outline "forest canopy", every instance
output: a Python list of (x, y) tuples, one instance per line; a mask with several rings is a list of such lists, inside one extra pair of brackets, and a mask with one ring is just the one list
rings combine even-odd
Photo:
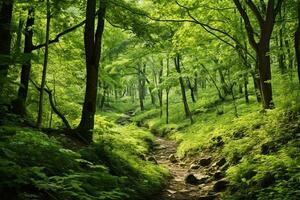
[(0, 0), (0, 190), (0, 194), (6, 199), (200, 199), (298, 199), (300, 195), (300, 158), (299, 154), (300, 108), (300, 0), (294, 0), (115, 0)]

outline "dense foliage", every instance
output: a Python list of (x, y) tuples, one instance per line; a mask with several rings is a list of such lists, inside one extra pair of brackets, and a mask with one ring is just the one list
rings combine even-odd
[(208, 154), (216, 158), (226, 158), (225, 178), (229, 183), (227, 190), (221, 194), (223, 199), (299, 199), (300, 195), (300, 146), (299, 142), (300, 122), (299, 86), (300, 72), (300, 0), (226, 0), (220, 1), (198, 0), (82, 0), (78, 1), (54, 0), (0, 0), (0, 184), (0, 195), (5, 199), (146, 199), (163, 188), (168, 176), (167, 170), (147, 160), (155, 141), (155, 135), (169, 138), (180, 142), (176, 155), (184, 161)]

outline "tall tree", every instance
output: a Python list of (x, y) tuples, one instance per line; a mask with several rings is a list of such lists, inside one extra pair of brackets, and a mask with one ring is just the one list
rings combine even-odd
[[(11, 24), (13, 9), (13, 1), (9, 0), (10, 1), (3, 1), (0, 8), (0, 56), (4, 56), (6, 57), (10, 56), (11, 40), (12, 39), (11, 34)], [(4, 60), (4, 64), (0, 64), (0, 95), (2, 94), (4, 83), (8, 73), (9, 66), (7, 61), (10, 59), (5, 58)]]
[(38, 110), (37, 127), (40, 128), (41, 128), (42, 124), (43, 110), (43, 106), (44, 90), (46, 83), (46, 78), (48, 62), (48, 55), (49, 45), (50, 27), (51, 14), (50, 7), (50, 0), (47, 0), (46, 4), (47, 10), (47, 15), (46, 20), (47, 18), (46, 27), (46, 43), (45, 47), (44, 60), (42, 76), (41, 84), (39, 92), (40, 92), (39, 99)]
[(255, 16), (260, 28), (259, 41), (256, 41), (255, 37), (255, 31), (248, 14), (246, 10), (243, 6), (240, 0), (233, 0), (239, 12), (243, 19), (247, 33), (249, 42), (256, 53), (258, 65), (258, 69), (259, 73), (263, 107), (265, 109), (269, 109), (274, 106), (272, 96), (271, 73), (271, 67), (269, 51), (270, 49), (270, 43), (271, 37), (275, 23), (276, 16), (280, 11), (283, 0), (268, 0), (267, 5), (261, 9), (264, 11), (260, 11), (259, 7), (251, 0), (246, 0), (246, 3)]
[(26, 105), (25, 107), (28, 91), (28, 87), (30, 75), (31, 67), (31, 63), (30, 54), (32, 53), (33, 45), (33, 35), (34, 15), (34, 8), (30, 7), (28, 11), (27, 22), (26, 21), (25, 33), (24, 50), (24, 54), (27, 54), (29, 57), (22, 65), (20, 82), (20, 86), (19, 86), (17, 99), (13, 100), (12, 102), (13, 112), (16, 114), (25, 115), (26, 113)]
[(193, 123), (192, 114), (189, 107), (187, 99), (186, 94), (184, 83), (184, 82), (183, 78), (181, 74), (180, 60), (180, 56), (181, 55), (177, 54), (174, 60), (175, 64), (175, 66), (176, 70), (179, 75), (179, 81), (181, 89), (182, 98), (184, 106), (185, 116), (190, 119), (191, 123)]
[(106, 7), (107, 3), (106, 0), (100, 0), (99, 9), (97, 13), (97, 18), (98, 16), (96, 31), (95, 28), (95, 22), (96, 18), (95, 14), (96, 10), (96, 0), (87, 0), (86, 7), (86, 21), (84, 34), (84, 38), (86, 61), (86, 88), (85, 95), (80, 124), (77, 128), (84, 139), (88, 142), (92, 142), (92, 133), (91, 131), (94, 127), (94, 117), (96, 110), (97, 91), (98, 81), (98, 77), (99, 63), (101, 55), (102, 41), (102, 37), (104, 29), (104, 19), (106, 11)]
[(158, 93), (160, 108), (160, 117), (162, 117), (163, 113), (163, 92), (162, 85), (163, 79), (162, 81), (163, 71), (163, 60), (161, 60), (159, 73), (158, 82), (159, 86), (158, 84), (159, 90), (158, 88)]
[(298, 4), (297, 8), (298, 20), (298, 24), (297, 29), (295, 33), (295, 37), (294, 41), (295, 43), (295, 48), (297, 64), (297, 69), (299, 82), (300, 84), (300, 0), (298, 0), (297, 3)]

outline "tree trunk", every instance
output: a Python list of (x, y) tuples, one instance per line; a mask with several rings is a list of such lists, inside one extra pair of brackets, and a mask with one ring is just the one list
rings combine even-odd
[(199, 76), (198, 78), (198, 73), (196, 70), (194, 74), (195, 75), (194, 80), (194, 93), (196, 97), (197, 99), (198, 97), (198, 82)]
[(248, 85), (248, 74), (247, 73), (243, 75), (244, 77), (244, 93), (245, 101), (248, 105), (249, 104), (249, 100)]
[(187, 83), (188, 81), (188, 88), (189, 86), (191, 98), (193, 103), (197, 102), (196, 101), (194, 90), (194, 89), (191, 82), (189, 78), (188, 77)]
[(183, 104), (184, 104), (185, 116), (190, 119), (191, 123), (193, 123), (192, 114), (190, 111), (189, 106), (188, 104), (185, 90), (184, 81), (181, 75), (180, 60), (180, 55), (178, 54), (174, 60), (175, 62), (175, 67), (178, 74), (180, 74), (179, 81), (181, 89)]
[(38, 108), (37, 128), (41, 128), (42, 124), (43, 110), (43, 100), (44, 90), (46, 83), (46, 77), (48, 61), (48, 50), (49, 44), (50, 26), (50, 18), (51, 20), (50, 5), (49, 0), (47, 0), (46, 5), (47, 3), (47, 15), (46, 20), (47, 18), (46, 27), (46, 43), (44, 57), (44, 62), (43, 66), (42, 79), (40, 89), (39, 101)]
[[(169, 97), (170, 87), (167, 82), (166, 93), (166, 124), (170, 123), (169, 122)], [(168, 78), (170, 73), (169, 62), (169, 57), (167, 60), (167, 80)]]
[(144, 92), (145, 88), (144, 90), (145, 83), (143, 75), (143, 72), (140, 66), (139, 65), (138, 76), (138, 91), (139, 99), (140, 107), (141, 111), (144, 111), (145, 110), (144, 105)]
[[(31, 66), (31, 58), (29, 58), (22, 66), (20, 82), (20, 86), (19, 86), (17, 99), (15, 99), (12, 103), (13, 108), (13, 112), (22, 116), (26, 115), (26, 101), (28, 92), (28, 88), (30, 76)], [(32, 6), (28, 11), (28, 15), (25, 30), (24, 55), (26, 53), (29, 57), (32, 52), (33, 44), (32, 39), (33, 41), (33, 30), (32, 28), (34, 24), (34, 10)]]
[(220, 79), (222, 87), (223, 93), (223, 97), (226, 97), (229, 93), (229, 91), (227, 90), (229, 90), (227, 85), (225, 81), (225, 78), (221, 69), (218, 69), (219, 75), (220, 75)]
[(201, 64), (202, 68), (204, 69), (206, 73), (209, 77), (214, 86), (216, 87), (218, 94), (220, 100), (223, 101), (225, 100), (225, 97), (223, 97), (221, 91), (216, 82), (215, 79), (209, 72), (203, 64)]
[(259, 71), (260, 81), (260, 85), (262, 93), (262, 97), (263, 107), (265, 109), (270, 109), (274, 107), (274, 104), (272, 98), (272, 86), (270, 80), (271, 82), (271, 75), (270, 56), (268, 55), (269, 51), (269, 47), (266, 47), (262, 46), (264, 47), (259, 47), (257, 54), (258, 62), (259, 68), (258, 66)]
[(298, 24), (297, 29), (295, 33), (295, 40), (294, 38), (295, 45), (295, 49), (297, 64), (298, 79), (300, 84), (300, 0), (298, 0), (298, 10), (297, 8), (298, 16)]
[(160, 118), (162, 117), (163, 113), (163, 93), (162, 84), (163, 68), (163, 59), (161, 62), (159, 74), (158, 80), (158, 84), (159, 90), (158, 88), (158, 93), (160, 108)]
[(259, 24), (260, 30), (259, 40), (257, 43), (256, 39), (254, 29), (251, 21), (247, 12), (239, 0), (233, 0), (238, 10), (244, 21), (248, 36), (249, 42), (256, 53), (257, 57), (258, 65), (258, 69), (260, 77), (260, 83), (262, 95), (263, 102), (263, 109), (270, 109), (274, 107), (274, 104), (272, 100), (272, 94), (271, 75), (271, 71), (269, 51), (271, 36), (274, 28), (276, 16), (280, 12), (283, 0), (279, 0), (275, 2), (274, 0), (268, 0), (266, 8), (261, 11), (255, 4), (253, 1), (246, 1), (246, 3), (252, 11), (256, 18), (257, 23)]
[(153, 92), (153, 87), (150, 85), (148, 89), (149, 89), (150, 96), (152, 105), (154, 105), (155, 107), (156, 103), (155, 96)]
[[(12, 1), (7, 1), (4, 3), (3, 1), (2, 6), (0, 12), (0, 56), (10, 56), (11, 38), (12, 38), (11, 33), (11, 22), (12, 18), (13, 6)], [(0, 62), (0, 97), (2, 94), (3, 90), (6, 77), (7, 77), (9, 66), (8, 64), (1, 64)], [(6, 59), (4, 60), (10, 60), (8, 59), (4, 58)]]
[[(280, 44), (276, 44), (278, 45), (280, 50), (278, 56), (278, 61), (279, 67), (281, 74), (285, 74), (286, 72), (285, 59), (285, 55), (283, 51), (284, 48), (283, 43), (283, 32), (284, 26), (283, 24), (279, 31), (279, 34), (277, 39), (278, 41), (276, 42)], [(283, 15), (282, 17), (282, 13), (280, 10), (279, 15), (279, 20), (282, 24), (286, 23), (284, 21)]]
[(86, 21), (84, 34), (84, 38), (86, 61), (86, 76), (87, 74), (86, 83), (86, 88), (84, 102), (80, 124), (76, 129), (80, 131), (80, 136), (88, 142), (92, 142), (92, 133), (91, 131), (94, 127), (94, 117), (96, 110), (97, 93), (98, 79), (99, 63), (101, 55), (102, 43), (102, 37), (104, 29), (104, 20), (106, 9), (106, 2), (100, 0), (99, 10), (97, 14), (98, 18), (96, 32), (95, 29), (95, 20), (96, 4), (96, 0), (87, 0), (86, 7)]

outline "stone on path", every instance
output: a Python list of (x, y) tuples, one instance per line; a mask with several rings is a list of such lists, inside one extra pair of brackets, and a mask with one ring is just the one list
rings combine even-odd
[(177, 191), (171, 190), (167, 190), (168, 193), (173, 194), (177, 193)]
[(185, 178), (185, 182), (188, 184), (194, 185), (198, 185), (199, 183), (199, 181), (197, 177), (193, 174), (188, 174)]
[(174, 154), (172, 154), (169, 156), (169, 160), (173, 163), (176, 163), (177, 161), (177, 160)]
[(199, 160), (198, 164), (204, 167), (207, 166), (209, 166), (211, 164), (212, 158), (210, 155), (209, 157), (203, 158), (200, 160)]
[(214, 185), (214, 187), (213, 187), (215, 192), (220, 192), (225, 190), (226, 189), (229, 182), (226, 180), (225, 179), (217, 181)]
[(216, 165), (219, 167), (224, 166), (222, 165), (226, 164), (226, 159), (225, 158), (221, 158), (217, 163), (216, 161)]
[(191, 165), (190, 168), (191, 169), (199, 169), (201, 166), (199, 164), (195, 164), (195, 163)]

